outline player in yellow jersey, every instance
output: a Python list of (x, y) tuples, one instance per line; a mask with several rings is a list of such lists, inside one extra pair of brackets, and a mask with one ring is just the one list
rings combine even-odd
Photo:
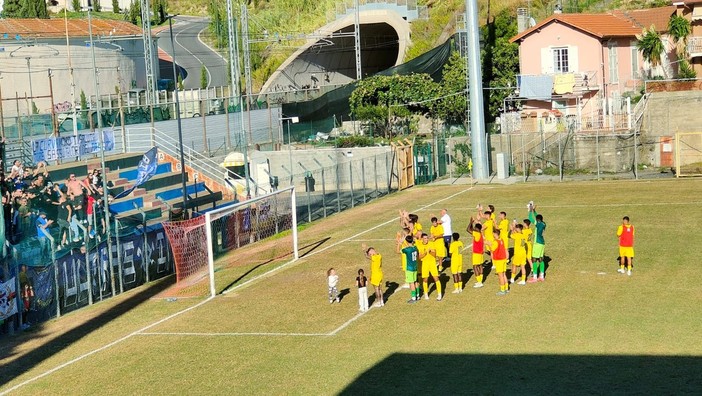
[(476, 281), (473, 287), (478, 288), (483, 287), (483, 267), (485, 246), (485, 242), (482, 231), (482, 224), (471, 216), (467, 231), (470, 232), (473, 239), (472, 248), (472, 261), (473, 271)]
[(422, 235), (422, 244), (418, 246), (419, 253), (419, 257), (421, 261), (421, 271), (424, 293), (424, 299), (429, 300), (428, 291), (428, 279), (430, 275), (432, 276), (434, 281), (437, 292), (437, 301), (442, 301), (442, 287), (438, 275), (438, 271), (436, 261), (436, 251), (434, 242), (429, 240), (428, 234), (424, 233)]
[(459, 233), (452, 233), (452, 241), (449, 247), (450, 261), (450, 267), (454, 282), (454, 289), (453, 293), (461, 293), (463, 290), (463, 281), (462, 277), (463, 265), (463, 260), (462, 251), (464, 247), (463, 241), (459, 241), (460, 237)]
[(497, 222), (496, 227), (499, 231), (499, 237), (503, 242), (507, 250), (507, 260), (509, 261), (510, 256), (509, 251), (509, 241), (510, 223), (507, 217), (506, 212), (502, 211), (499, 214)]
[(438, 223), (438, 219), (436, 217), (432, 217), (431, 220), (432, 225), (430, 228), (430, 240), (434, 241), (434, 245), (436, 252), (436, 258), (438, 270), (439, 272), (443, 271), (443, 261), (447, 255), (446, 248), (443, 237), (444, 229), (442, 225)]
[(516, 221), (511, 226), (511, 233), (510, 237), (514, 242), (514, 252), (512, 260), (512, 267), (510, 283), (514, 283), (516, 276), (519, 271), (521, 274), (521, 280), (517, 283), (520, 285), (526, 285), (526, 263), (527, 255), (525, 237), (522, 232), (523, 228), (523, 224), (517, 224)]
[(383, 278), (382, 265), (382, 256), (376, 252), (376, 250), (372, 247), (367, 247), (364, 243), (362, 247), (365, 252), (367, 258), (370, 259), (371, 265), (371, 279), (370, 281), (375, 290), (375, 300), (374, 307), (380, 307), (384, 306), (384, 302), (382, 290), (382, 282)]
[[(533, 269), (533, 264), (531, 259), (533, 250), (533, 230), (530, 228), (531, 222), (529, 219), (524, 219), (523, 222), (524, 226), (522, 232), (523, 233), (526, 246), (527, 257), (526, 255), (526, 260), (529, 266), (529, 268)], [(526, 266), (525, 269), (526, 271)]]
[[(406, 241), (406, 236), (410, 235), (410, 228), (403, 228), (403, 230), (397, 233), (396, 238), (396, 253), (401, 256), (401, 260), (402, 270), (404, 274), (407, 267), (407, 259), (406, 255), (401, 250), (411, 245)], [(410, 287), (409, 283), (405, 283), (402, 287), (404, 289), (409, 289)]]

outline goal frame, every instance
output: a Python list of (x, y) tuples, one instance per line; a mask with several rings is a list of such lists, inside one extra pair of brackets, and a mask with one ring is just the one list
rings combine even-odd
[(674, 141), (675, 141), (674, 161), (675, 169), (675, 174), (676, 178), (685, 177), (689, 177), (702, 176), (702, 173), (686, 173), (684, 175), (682, 169), (685, 164), (681, 164), (681, 154), (682, 156), (681, 149), (682, 146), (681, 141), (681, 137), (688, 136), (699, 136), (702, 140), (702, 131), (692, 131), (688, 132), (676, 132)]
[(266, 199), (278, 194), (281, 194), (289, 190), (291, 195), (291, 226), (293, 245), (293, 262), (299, 260), (297, 227), (296, 190), (294, 185), (280, 190), (277, 190), (267, 194), (246, 200), (240, 203), (215, 209), (205, 213), (205, 225), (208, 262), (208, 273), (210, 285), (210, 299), (216, 295), (214, 272), (214, 246), (212, 228), (212, 215), (218, 214), (227, 211), (233, 212), (243, 207), (249, 206), (255, 203)]

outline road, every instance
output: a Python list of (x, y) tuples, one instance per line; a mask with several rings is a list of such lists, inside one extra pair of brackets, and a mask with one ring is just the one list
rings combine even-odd
[[(183, 81), (184, 89), (195, 89), (200, 88), (201, 65), (205, 65), (208, 75), (208, 87), (228, 86), (228, 66), (227, 61), (200, 40), (201, 32), (208, 27), (209, 19), (197, 17), (178, 16), (174, 18), (173, 33), (176, 50), (175, 57), (176, 63), (188, 73)], [(171, 56), (173, 55), (169, 33), (169, 29), (164, 29), (157, 34), (159, 47)]]

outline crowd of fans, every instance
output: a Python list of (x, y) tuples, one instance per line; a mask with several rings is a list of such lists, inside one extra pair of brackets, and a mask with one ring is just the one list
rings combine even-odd
[(34, 169), (23, 165), (21, 161), (15, 159), (8, 175), (0, 171), (0, 180), (6, 239), (10, 244), (16, 244), (29, 237), (37, 237), (44, 248), (49, 249), (49, 240), (47, 233), (53, 235), (56, 249), (60, 250), (72, 243), (85, 243), (85, 229), (89, 238), (94, 238), (105, 230), (103, 202), (103, 178), (99, 169), (93, 169), (86, 178), (78, 179), (75, 173), (71, 173), (65, 181), (53, 181), (50, 175), (45, 162), (39, 162)]

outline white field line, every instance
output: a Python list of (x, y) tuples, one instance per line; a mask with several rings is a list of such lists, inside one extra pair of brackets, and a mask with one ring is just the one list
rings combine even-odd
[[(580, 204), (558, 205), (537, 205), (537, 210), (540, 208), (572, 208), (605, 207), (624, 207), (637, 206), (641, 207), (648, 206), (661, 206), (676, 205), (680, 206), (691, 205), (698, 205), (702, 204), (702, 201), (691, 201), (689, 202), (661, 202), (639, 203), (622, 203), (600, 204)], [(452, 212), (461, 211), (467, 211), (472, 212), (478, 209), (475, 207), (462, 207), (458, 208), (452, 208)], [(499, 209), (503, 208), (506, 209), (524, 209), (526, 212), (526, 204), (522, 206), (503, 206), (496, 208)], [(419, 211), (431, 210), (429, 209), (424, 208), (416, 210)]]
[[(140, 335), (147, 330), (163, 323), (171, 319), (196, 308), (214, 299), (214, 297), (211, 297), (193, 306), (180, 311), (168, 316), (101, 347), (88, 352), (36, 376), (22, 382), (0, 393), (0, 396), (3, 396), (26, 385), (60, 370), (96, 353), (100, 352), (122, 342), (136, 335)], [(377, 225), (367, 230), (330, 245), (317, 251), (311, 253), (307, 256), (315, 255), (381, 227), (398, 220), (399, 216)], [(246, 282), (231, 289), (228, 291), (233, 291), (283, 268), (293, 263), (301, 260), (294, 260), (289, 262), (255, 277)], [(421, 210), (430, 206), (448, 200), (473, 189), (473, 186), (470, 187), (435, 202), (416, 209)], [(369, 311), (358, 314), (327, 335), (335, 335), (342, 330)], [(180, 333), (162, 333), (173, 335), (180, 335)], [(284, 335), (287, 333), (279, 333), (278, 334)]]
[(214, 298), (211, 297), (197, 304), (177, 312), (166, 317), (131, 333), (107, 344), (101, 347), (88, 352), (34, 377), (24, 381), (12, 387), (1, 392), (0, 396), (5, 395), (35, 381), (86, 358), (92, 355), (102, 351), (122, 342), (142, 332), (180, 315), (196, 308), (208, 302)]
[(244, 336), (254, 336), (277, 337), (300, 336), (308, 336), (312, 337), (329, 336), (334, 334), (328, 333), (294, 333), (272, 332), (236, 332), (214, 333), (190, 332), (147, 332), (143, 333), (139, 333), (140, 336), (179, 336), (188, 337), (186, 336), (195, 337), (221, 337)]

